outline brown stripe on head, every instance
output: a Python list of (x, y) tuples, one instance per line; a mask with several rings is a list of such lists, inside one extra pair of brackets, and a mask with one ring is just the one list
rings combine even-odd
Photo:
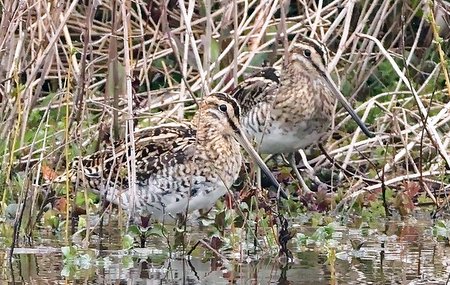
[[(239, 104), (237, 102), (234, 98), (224, 93), (221, 93), (217, 92), (219, 93), (214, 93), (209, 96), (210, 97), (215, 97), (220, 100), (230, 104), (232, 106), (234, 113), (235, 117), (238, 119), (240, 119), (240, 113), (241, 113)], [(219, 102), (218, 104), (220, 104)]]
[(296, 43), (307, 45), (314, 49), (321, 57), (323, 65), (326, 66), (328, 65), (328, 51), (325, 45), (321, 42), (317, 40), (299, 35), (295, 41), (292, 47), (292, 48), (296, 48)]

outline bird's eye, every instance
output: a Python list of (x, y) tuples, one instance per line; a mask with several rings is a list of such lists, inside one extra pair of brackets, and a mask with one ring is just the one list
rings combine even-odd
[(311, 51), (309, 49), (305, 49), (303, 52), (304, 56), (308, 58), (311, 56)]
[(227, 106), (223, 104), (221, 105), (219, 105), (219, 110), (225, 113), (226, 111), (227, 113)]

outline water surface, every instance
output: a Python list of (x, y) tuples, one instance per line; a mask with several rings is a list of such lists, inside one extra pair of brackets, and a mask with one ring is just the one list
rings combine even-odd
[[(398, 221), (385, 223), (378, 229), (356, 229), (340, 226), (336, 228), (332, 240), (324, 243), (311, 243), (303, 246), (295, 237), (290, 243), (294, 258), (292, 262), (286, 263), (284, 258), (264, 253), (253, 253), (239, 256), (236, 252), (221, 252), (225, 258), (213, 258), (211, 253), (201, 249), (201, 253), (188, 259), (181, 256), (170, 258), (164, 240), (152, 238), (147, 249), (121, 250), (113, 233), (102, 241), (103, 248), (99, 250), (99, 244), (93, 244), (88, 251), (79, 250), (76, 260), (65, 263), (61, 250), (64, 244), (58, 236), (47, 234), (42, 237), (30, 248), (20, 247), (15, 249), (12, 264), (8, 264), (8, 249), (0, 250), (0, 259), (2, 266), (0, 273), (0, 283), (57, 284), (73, 283), (94, 284), (280, 284), (446, 284), (450, 273), (450, 252), (445, 243), (433, 237), (431, 221), (417, 221), (412, 219), (405, 222)], [(309, 233), (314, 232), (316, 228), (298, 227), (301, 232)], [(194, 230), (195, 234), (201, 237), (204, 233)]]

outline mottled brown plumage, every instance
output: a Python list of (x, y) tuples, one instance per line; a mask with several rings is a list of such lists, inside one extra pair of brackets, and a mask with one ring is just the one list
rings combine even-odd
[(136, 222), (149, 216), (161, 221), (174, 218), (179, 214), (210, 207), (222, 196), (226, 193), (238, 176), (241, 165), (241, 157), (240, 144), (246, 149), (269, 176), (277, 183), (273, 176), (249, 144), (242, 132), (239, 121), (240, 108), (234, 99), (224, 94), (219, 93), (208, 96), (201, 104), (191, 123), (166, 125), (140, 131), (135, 133), (135, 157), (136, 181), (135, 185), (130, 185), (129, 176), (131, 145), (123, 141), (119, 141), (94, 154), (75, 160), (69, 172), (56, 178), (55, 182), (62, 182), (68, 179), (74, 183), (78, 180), (86, 186), (104, 195), (108, 201), (120, 205), (134, 216)]
[[(318, 42), (303, 38), (302, 40), (295, 42), (289, 50), (287, 62), (281, 69), (265, 68), (242, 82), (232, 93), (233, 97), (237, 99), (242, 109), (241, 123), (250, 139), (254, 139), (260, 152), (269, 154), (284, 153), (292, 153), (316, 143), (329, 135), (336, 99), (340, 101), (348, 112), (368, 136), (373, 136), (349, 105), (332, 80), (326, 69), (327, 61), (326, 49)], [(293, 156), (291, 154), (291, 163), (294, 168)]]

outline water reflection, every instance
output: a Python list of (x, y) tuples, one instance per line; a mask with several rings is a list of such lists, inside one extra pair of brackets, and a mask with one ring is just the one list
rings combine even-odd
[[(244, 263), (231, 259), (224, 260), (217, 258), (193, 257), (189, 260), (183, 258), (177, 259), (168, 259), (166, 251), (162, 250), (161, 241), (153, 240), (155, 247), (140, 251), (132, 251), (128, 252), (112, 249), (101, 251), (93, 249), (84, 255), (80, 253), (85, 258), (71, 264), (64, 263), (58, 242), (48, 240), (47, 247), (27, 249), (19, 248), (15, 250), (12, 266), (8, 266), (6, 250), (0, 252), (0, 261), (2, 265), (0, 272), (0, 284), (8, 282), (35, 284), (47, 283), (60, 284), (67, 282), (90, 284), (264, 284), (373, 284), (446, 284), (449, 272), (449, 249), (444, 243), (435, 241), (429, 230), (430, 224), (414, 224), (392, 223), (380, 231), (372, 230), (365, 235), (358, 229), (339, 228), (338, 243), (335, 248), (336, 258), (330, 263), (330, 252), (314, 246), (297, 249), (293, 246), (294, 262), (288, 264), (280, 263), (278, 259), (260, 256), (249, 256)], [(365, 240), (361, 248), (352, 246), (350, 241), (356, 239)]]

